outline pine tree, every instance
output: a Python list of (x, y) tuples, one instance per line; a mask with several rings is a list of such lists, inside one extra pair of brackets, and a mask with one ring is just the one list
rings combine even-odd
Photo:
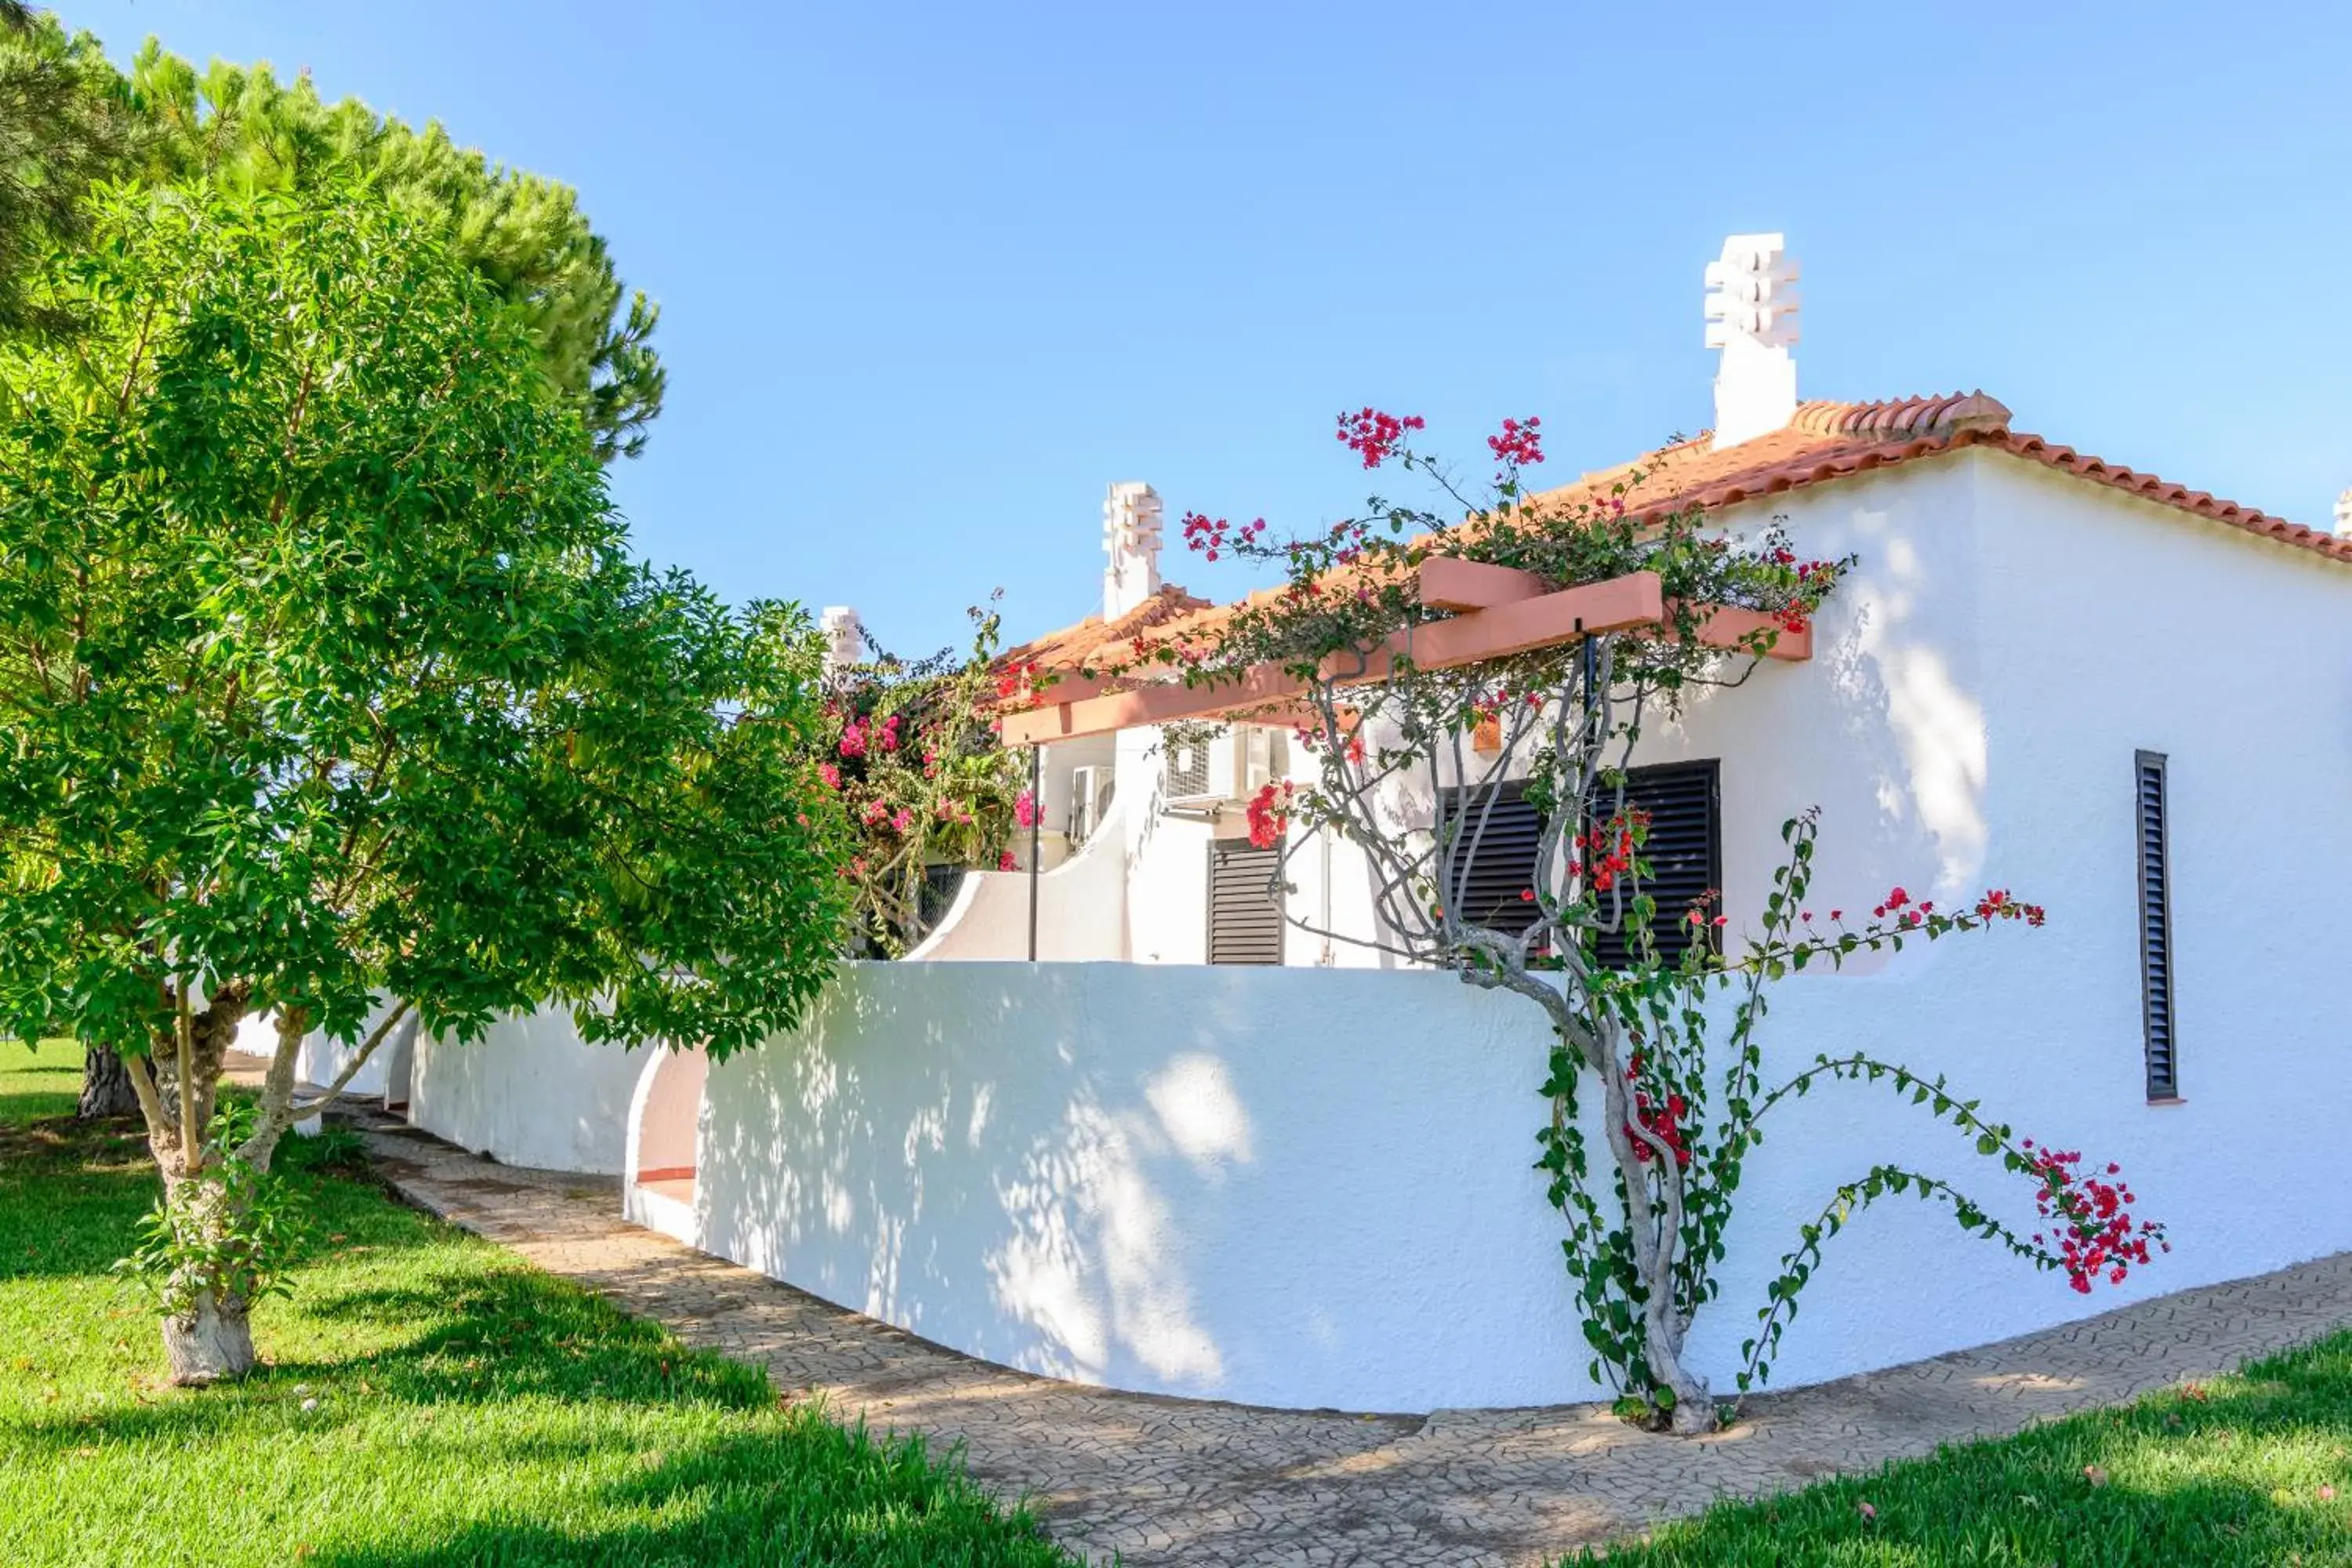
[(650, 342), (659, 308), (642, 292), (625, 289), (603, 237), (593, 232), (572, 186), (491, 162), (481, 152), (458, 146), (437, 121), (418, 129), (376, 113), (356, 97), (325, 103), (306, 72), (286, 84), (265, 63), (247, 68), (216, 60), (202, 72), (151, 38), (131, 68), (129, 91), (149, 130), (142, 153), (149, 176), (162, 183), (205, 177), (232, 189), (306, 191), (358, 168), (401, 209), (441, 227), (452, 249), (526, 320), (551, 381), (584, 413), (603, 459), (638, 455), (662, 403), (666, 374)]
[(121, 82), (89, 34), (68, 37), (52, 17), (20, 0), (0, 0), (0, 333), (64, 331), (72, 325), (59, 311), (35, 309), (26, 292), (27, 272), (51, 245), (73, 237), (80, 223), (80, 199), (93, 179), (121, 171), (125, 147)]

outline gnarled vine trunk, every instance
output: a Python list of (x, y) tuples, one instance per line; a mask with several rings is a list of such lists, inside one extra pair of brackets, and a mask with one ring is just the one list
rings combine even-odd
[(242, 1377), (252, 1371), (256, 1363), (248, 1304), (235, 1296), (217, 1297), (209, 1289), (197, 1292), (191, 1310), (181, 1316), (166, 1316), (162, 1321), (162, 1336), (173, 1385), (194, 1386)]

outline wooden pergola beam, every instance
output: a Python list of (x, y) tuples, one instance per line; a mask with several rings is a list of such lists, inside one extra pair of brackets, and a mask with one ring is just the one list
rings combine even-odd
[[(1533, 574), (1446, 557), (1432, 557), (1419, 565), (1423, 604), (1458, 611), (1452, 618), (1400, 631), (1363, 656), (1332, 656), (1321, 667), (1322, 679), (1338, 685), (1370, 684), (1387, 679), (1402, 657), (1424, 668), (1460, 668), (1597, 635), (1658, 626), (1670, 614), (1658, 576), (1649, 571), (1557, 591)], [(1238, 679), (1194, 686), (1169, 680), (1105, 692), (1109, 678), (1057, 683), (1036, 709), (1005, 717), (1002, 738), (1008, 746), (1035, 745), (1133, 728), (1280, 709), (1286, 723), (1309, 683), (1273, 665), (1258, 666)], [(1696, 630), (1701, 645), (1738, 652), (1761, 628), (1778, 631), (1768, 657), (1794, 661), (1811, 658), (1811, 632), (1779, 629), (1777, 617), (1763, 612), (1718, 605), (1706, 613)]]
[[(1460, 668), (1590, 636), (1654, 625), (1665, 614), (1661, 583), (1654, 573), (1638, 574), (1527, 598), (1401, 631), (1360, 658), (1337, 655), (1324, 662), (1323, 677), (1339, 684), (1367, 684), (1386, 679), (1402, 656), (1426, 668)], [(1130, 728), (1207, 718), (1286, 701), (1306, 694), (1308, 683), (1276, 667), (1260, 665), (1237, 679), (1194, 686), (1165, 681), (1125, 691), (1045, 703), (1035, 710), (1006, 717), (1003, 735), (1007, 745), (1032, 745)]]
[(1538, 574), (1516, 569), (1438, 555), (1423, 560), (1418, 568), (1419, 598), (1423, 606), (1460, 613), (1489, 608), (1542, 595), (1551, 591), (1551, 585)]
[[(1419, 597), (1424, 606), (1460, 613), (1496, 607), (1545, 595), (1552, 591), (1547, 581), (1534, 573), (1440, 555), (1423, 560), (1419, 568)], [(1780, 626), (1779, 617), (1765, 612), (1719, 605), (1706, 614), (1698, 627), (1697, 640), (1704, 646), (1735, 651), (1744, 649), (1754, 632), (1769, 629), (1777, 634), (1765, 656), (1791, 663), (1811, 658), (1811, 629), (1792, 632)]]

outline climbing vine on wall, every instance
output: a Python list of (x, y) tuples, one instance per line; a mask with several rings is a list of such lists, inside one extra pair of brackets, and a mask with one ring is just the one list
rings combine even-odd
[(1012, 869), (1013, 836), (1035, 807), (1026, 790), (1024, 760), (1001, 744), (994, 711), (1024, 677), (999, 668), (999, 616), (992, 604), (971, 610), (974, 636), (968, 648), (909, 661), (878, 650), (861, 662), (835, 668), (827, 674), (820, 776), (850, 818), (856, 842), (838, 872), (856, 889), (848, 938), (852, 956), (898, 957), (920, 942), (944, 911), (960, 873), (967, 868)]
[[(1704, 690), (1741, 687), (1785, 637), (1802, 636), (1853, 563), (1803, 559), (1778, 527), (1741, 539), (1694, 510), (1635, 506), (1643, 473), (1550, 496), (1528, 489), (1525, 472), (1544, 460), (1540, 419), (1507, 419), (1487, 443), (1495, 472), (1476, 496), (1412, 443), (1424, 422), (1368, 408), (1340, 416), (1336, 435), (1369, 470), (1391, 467), (1434, 484), (1434, 509), (1372, 498), (1361, 512), (1302, 536), (1193, 512), (1181, 524), (1191, 549), (1270, 563), (1285, 579), (1203, 632), (1181, 625), (1108, 650), (1086, 677), (1168, 677), (1211, 688), (1272, 672), (1290, 678), (1298, 696), (1233, 717), (1290, 724), (1309, 767), (1265, 785), (1247, 805), (1251, 839), (1286, 850), (1268, 894), (1282, 902), (1288, 857), (1324, 833), (1357, 846), (1371, 876), (1374, 931), (1328, 930), (1285, 909), (1288, 919), (1315, 934), (1456, 970), (1466, 982), (1527, 997), (1549, 1025), (1538, 1162), (1566, 1226), (1562, 1249), (1596, 1376), (1621, 1390), (1628, 1415), (1685, 1433), (1713, 1429), (1725, 1406), (1685, 1352), (1693, 1321), (1715, 1300), (1737, 1193), (1776, 1107), (1827, 1083), (1857, 1083), (1894, 1091), (1954, 1129), (1956, 1144), (2024, 1184), (2040, 1220), (2019, 1226), (1939, 1174), (1881, 1163), (1840, 1184), (1790, 1241), (1731, 1374), (1737, 1395), (1760, 1384), (1830, 1238), (1871, 1204), (1897, 1195), (1939, 1204), (1960, 1227), (2084, 1289), (2121, 1281), (2166, 1247), (2161, 1226), (2136, 1216), (2121, 1172), (2020, 1136), (1941, 1079), (1865, 1053), (1822, 1057), (1777, 1083), (1768, 1081), (1759, 1038), (1774, 985), (1794, 973), (1920, 942), (2044, 922), (2041, 908), (1992, 888), (1950, 909), (1896, 886), (1865, 911), (1811, 907), (1818, 817), (1807, 810), (1785, 825), (1786, 855), (1759, 908), (1727, 911), (1716, 890), (1685, 908), (1658, 904), (1649, 817), (1628, 799), (1626, 771), (1640, 736)], [(1416, 661), (1432, 628), (1460, 612), (1422, 600), (1422, 568), (1441, 557), (1533, 575), (1549, 593), (1654, 573), (1664, 611), (1655, 623), (1600, 631), (1465, 665)], [(1477, 907), (1472, 868), (1507, 799), (1533, 805), (1542, 826), (1525, 880), (1500, 909)]]

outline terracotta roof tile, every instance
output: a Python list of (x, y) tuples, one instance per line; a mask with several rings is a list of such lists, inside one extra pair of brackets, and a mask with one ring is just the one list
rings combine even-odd
[(1164, 627), (1215, 607), (1213, 601), (1193, 595), (1179, 585), (1168, 584), (1137, 608), (1108, 623), (1098, 615), (1003, 652), (1000, 658), (1010, 665), (1034, 662), (1046, 669), (1071, 669), (1093, 658), (1106, 647), (1127, 642), (1144, 631)]
[[(1816, 401), (1801, 404), (1788, 426), (1717, 451), (1705, 433), (1640, 460), (1594, 473), (1532, 498), (1557, 503), (1603, 502), (1622, 485), (1627, 511), (1638, 519), (1660, 518), (1694, 506), (1713, 509), (1770, 497), (1971, 446), (1989, 447), (2335, 560), (2352, 560), (2352, 541), (2096, 458), (2010, 427), (2011, 410), (1979, 391), (1872, 402)], [(1200, 614), (1215, 606), (1171, 587), (1156, 603), (1107, 628), (1097, 616), (1009, 654), (1054, 668), (1072, 668), (1108, 643), (1129, 637), (1145, 626), (1207, 632), (1232, 612)], [(1276, 590), (1264, 590), (1244, 602), (1259, 601)]]

